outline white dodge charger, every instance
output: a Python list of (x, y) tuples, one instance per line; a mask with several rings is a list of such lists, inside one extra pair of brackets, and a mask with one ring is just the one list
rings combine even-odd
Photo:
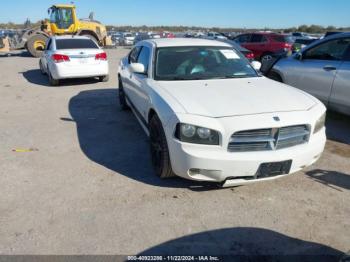
[(310, 95), (292, 87), (267, 79), (258, 73), (259, 62), (251, 64), (244, 56), (227, 44), (217, 41), (198, 39), (154, 39), (139, 42), (120, 63), (118, 75), (119, 81), (119, 100), (123, 109), (131, 108), (144, 129), (150, 138), (150, 143), (152, 162), (157, 175), (164, 178), (176, 175), (193, 180), (219, 182), (224, 186), (240, 185), (258, 181), (270, 180), (298, 171), (316, 162), (323, 152), (326, 140), (324, 123), (326, 109), (320, 101)]
[(39, 64), (42, 74), (47, 74), (49, 79), (50, 84), (54, 86), (59, 85), (59, 80), (70, 78), (80, 78), (99, 77), (99, 80), (105, 82), (109, 80), (109, 68), (106, 53), (99, 47), (97, 43), (88, 37), (84, 36), (54, 36), (49, 38), (46, 44), (46, 48), (43, 53), (42, 57), (40, 59)]

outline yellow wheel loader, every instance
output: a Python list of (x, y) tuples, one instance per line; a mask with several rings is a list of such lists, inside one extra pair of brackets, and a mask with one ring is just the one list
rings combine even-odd
[(17, 49), (26, 48), (31, 55), (35, 57), (40, 57), (44, 49), (48, 38), (53, 35), (84, 35), (89, 37), (96, 41), (101, 46), (106, 46), (107, 31), (104, 25), (97, 21), (93, 20), (93, 13), (90, 14), (89, 19), (78, 19), (76, 13), (76, 9), (74, 5), (65, 5), (53, 5), (48, 10), (49, 18), (41, 22), (41, 26), (36, 28), (32, 28), (24, 32), (23, 35), (9, 39), (11, 49)]

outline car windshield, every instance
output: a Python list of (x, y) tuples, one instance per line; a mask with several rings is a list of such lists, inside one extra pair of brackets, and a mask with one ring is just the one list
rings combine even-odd
[(238, 78), (253, 77), (259, 76), (256, 72), (243, 55), (229, 47), (218, 47), (193, 46), (189, 47), (163, 47), (157, 49), (155, 69), (155, 80), (188, 80), (211, 79)]
[(64, 49), (95, 49), (99, 47), (93, 42), (95, 41), (88, 39), (87, 39), (57, 39), (56, 42), (56, 48), (57, 50)]

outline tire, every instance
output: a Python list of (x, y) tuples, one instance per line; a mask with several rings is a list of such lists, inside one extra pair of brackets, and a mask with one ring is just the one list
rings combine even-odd
[(128, 110), (130, 109), (128, 105), (127, 104), (125, 95), (122, 83), (122, 82), (119, 78), (119, 86), (118, 90), (119, 96), (118, 94), (119, 99), (119, 103), (120, 105), (122, 110)]
[(26, 44), (28, 52), (34, 57), (38, 57), (37, 58), (41, 57), (43, 52), (45, 48), (46, 42), (48, 38), (45, 35), (41, 34), (36, 34), (31, 37), (28, 40)]
[(39, 64), (40, 70), (42, 75), (46, 75), (46, 73), (43, 67), (41, 60), (40, 59)]
[(100, 76), (99, 79), (100, 82), (108, 82), (109, 80), (109, 75), (105, 75), (107, 76)]
[(49, 82), (51, 86), (58, 86), (59, 84), (59, 80), (58, 79), (54, 79), (51, 74), (52, 73), (48, 72)]
[(273, 72), (269, 72), (267, 76), (269, 78), (278, 82), (284, 83), (283, 82), (282, 78), (278, 73), (271, 71)]
[(155, 173), (158, 177), (163, 178), (167, 178), (174, 177), (175, 175), (172, 170), (167, 142), (163, 127), (157, 115), (154, 115), (151, 119), (149, 123), (150, 143), (150, 147), (152, 163)]
[(267, 61), (271, 60), (273, 57), (272, 58), (272, 53), (265, 53), (260, 57), (260, 61), (263, 62), (264, 60)]

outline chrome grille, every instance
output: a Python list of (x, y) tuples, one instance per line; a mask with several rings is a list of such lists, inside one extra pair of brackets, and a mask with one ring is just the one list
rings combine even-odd
[(310, 133), (310, 131), (307, 125), (298, 125), (296, 126), (290, 126), (286, 127), (265, 129), (261, 129), (242, 131), (237, 132), (232, 135), (228, 146), (228, 150), (232, 152), (262, 151), (272, 150), (276, 150), (302, 144), (308, 142)]

